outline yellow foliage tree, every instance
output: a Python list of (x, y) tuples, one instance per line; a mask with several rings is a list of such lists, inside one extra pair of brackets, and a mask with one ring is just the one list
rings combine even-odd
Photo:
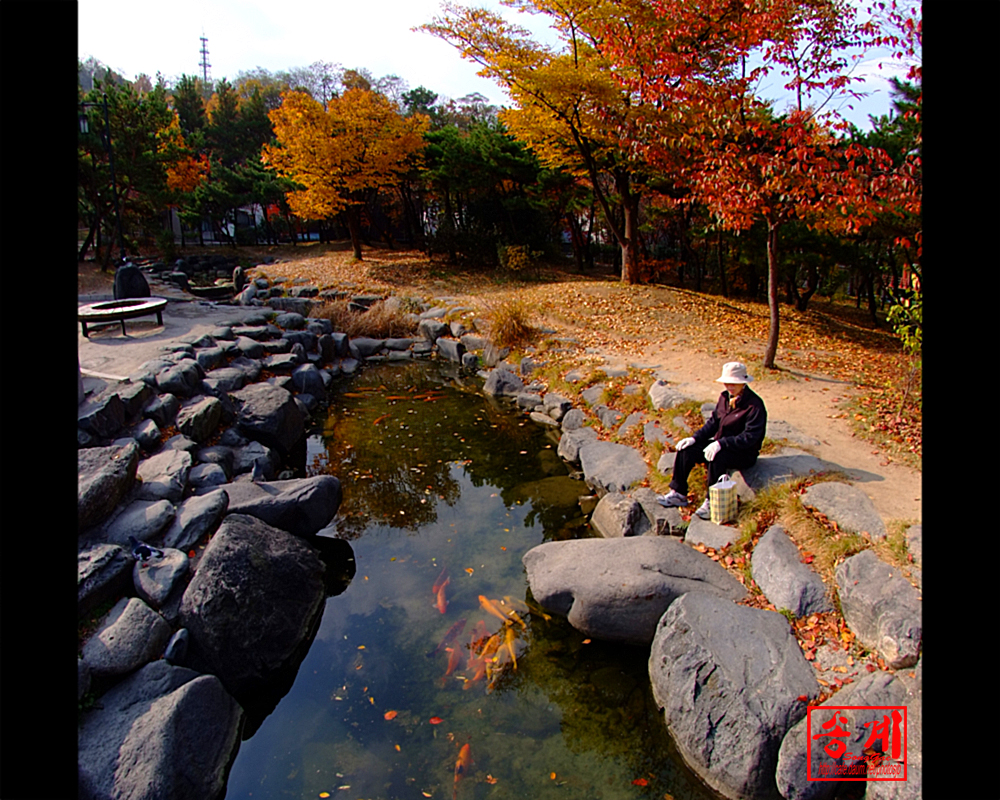
[[(647, 165), (633, 155), (628, 136), (656, 110), (636, 107), (630, 94), (613, 78), (613, 63), (603, 54), (600, 34), (604, 17), (616, 12), (616, 4), (607, 0), (503, 0), (504, 4), (525, 12), (546, 14), (566, 46), (558, 52), (530, 39), (530, 32), (490, 11), (444, 3), (445, 15), (420, 28), (458, 47), (463, 57), (482, 66), (478, 74), (498, 81), (517, 106), (502, 111), (500, 117), (512, 134), (527, 144), (547, 166), (566, 169), (591, 186), (606, 221), (622, 251), (622, 279), (631, 283), (639, 282), (638, 209), (649, 175)], [(616, 204), (622, 213), (614, 213)]]
[(301, 189), (288, 193), (287, 198), (293, 213), (307, 219), (326, 219), (341, 213), (345, 214), (356, 260), (362, 258), (360, 234), (360, 209), (368, 192), (397, 185), (401, 177), (419, 163), (424, 146), (423, 135), (429, 128), (430, 120), (426, 115), (402, 116), (395, 104), (379, 93), (354, 87), (330, 100), (325, 109), (304, 92), (284, 93), (281, 107), (270, 112), (277, 143), (263, 147), (263, 162), (300, 185)]

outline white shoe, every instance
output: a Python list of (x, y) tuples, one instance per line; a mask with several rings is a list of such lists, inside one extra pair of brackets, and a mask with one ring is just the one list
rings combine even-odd
[(710, 518), (710, 502), (707, 497), (704, 501), (694, 513), (695, 515), (704, 520)]
[(660, 505), (668, 508), (673, 507), (679, 507), (686, 506), (690, 504), (687, 496), (671, 489), (666, 495), (657, 495), (657, 501)]

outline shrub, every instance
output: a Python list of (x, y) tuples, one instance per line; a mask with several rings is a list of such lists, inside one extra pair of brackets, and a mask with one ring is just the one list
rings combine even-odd
[(345, 333), (351, 338), (363, 336), (373, 338), (389, 338), (410, 336), (417, 331), (417, 323), (403, 311), (388, 307), (382, 302), (375, 303), (365, 312), (354, 311), (349, 308), (347, 300), (336, 300), (328, 302), (312, 311), (311, 316), (330, 320), (334, 330)]
[(536, 332), (535, 328), (530, 322), (529, 310), (521, 300), (511, 298), (494, 304), (488, 310), (487, 315), (490, 320), (490, 338), (493, 344), (499, 347), (515, 347), (531, 342)]

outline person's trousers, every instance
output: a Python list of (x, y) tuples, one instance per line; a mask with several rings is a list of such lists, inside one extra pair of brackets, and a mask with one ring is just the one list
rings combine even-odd
[(721, 449), (710, 463), (704, 456), (704, 447), (695, 444), (676, 452), (670, 488), (684, 495), (688, 494), (688, 477), (695, 464), (704, 462), (707, 466), (709, 487), (717, 482), (722, 475), (734, 469), (743, 469), (751, 466), (756, 462), (758, 455), (757, 451), (728, 448)]

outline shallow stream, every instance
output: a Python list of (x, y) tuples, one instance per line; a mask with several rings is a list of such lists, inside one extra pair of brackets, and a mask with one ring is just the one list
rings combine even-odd
[[(338, 535), (349, 540), (356, 558), (356, 576), (341, 594), (328, 598), (318, 632), (289, 692), (241, 746), (229, 776), (226, 798), (462, 798), (539, 798), (710, 798), (715, 796), (681, 765), (653, 701), (647, 674), (648, 649), (590, 641), (560, 618), (544, 615), (531, 598), (521, 556), (543, 541), (589, 535), (576, 498), (588, 492), (556, 455), (556, 439), (508, 404), (481, 395), (482, 381), (433, 364), (369, 367), (333, 397), (324, 430), (308, 440), (310, 474), (328, 472), (340, 478), (345, 494), (338, 520)], [(466, 761), (456, 780), (456, 761)]]

